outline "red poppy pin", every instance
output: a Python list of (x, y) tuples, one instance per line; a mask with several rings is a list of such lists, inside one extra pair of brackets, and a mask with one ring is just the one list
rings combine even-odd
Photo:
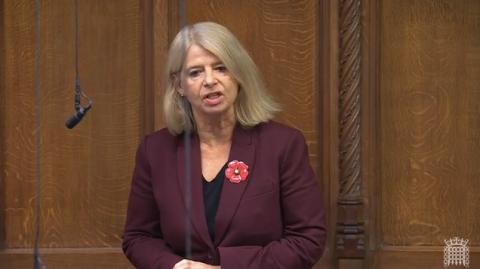
[(229, 162), (228, 166), (225, 172), (225, 175), (231, 183), (239, 183), (246, 180), (248, 175), (248, 165), (241, 161), (234, 160), (230, 162)]

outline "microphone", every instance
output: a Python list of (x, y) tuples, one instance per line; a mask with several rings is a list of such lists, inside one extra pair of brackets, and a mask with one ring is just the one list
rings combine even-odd
[(77, 109), (76, 113), (66, 120), (65, 124), (68, 129), (71, 129), (75, 127), (82, 119), (88, 111), (93, 106), (89, 105), (86, 107), (79, 107), (79, 109)]
[[(75, 84), (75, 93), (74, 102), (75, 114), (66, 120), (65, 124), (68, 129), (72, 129), (73, 128), (80, 122), (87, 112), (91, 109), (92, 105), (92, 100), (85, 95), (81, 90), (80, 83), (80, 79), (77, 73)], [(86, 98), (88, 99), (88, 105), (85, 107), (81, 106), (81, 97), (82, 95)]]

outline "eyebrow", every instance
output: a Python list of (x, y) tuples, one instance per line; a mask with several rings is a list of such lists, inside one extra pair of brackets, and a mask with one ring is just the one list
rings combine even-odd
[[(199, 68), (203, 68), (203, 65), (195, 65), (191, 66), (187, 66), (185, 69), (185, 70), (189, 70)], [(225, 64), (221, 61), (218, 61), (211, 64), (213, 66), (221, 65), (223, 65)]]

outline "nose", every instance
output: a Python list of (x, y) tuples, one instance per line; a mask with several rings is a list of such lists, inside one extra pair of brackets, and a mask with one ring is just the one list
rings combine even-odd
[(210, 68), (208, 68), (205, 72), (204, 84), (206, 87), (210, 87), (214, 85), (217, 81), (214, 74), (213, 70)]

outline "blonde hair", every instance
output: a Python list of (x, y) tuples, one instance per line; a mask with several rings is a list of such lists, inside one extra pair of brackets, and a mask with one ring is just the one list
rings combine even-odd
[(243, 127), (252, 127), (258, 124), (272, 119), (277, 111), (281, 111), (278, 105), (267, 93), (257, 67), (247, 52), (233, 34), (224, 26), (211, 22), (202, 22), (185, 27), (177, 34), (172, 43), (169, 52), (166, 70), (167, 75), (164, 102), (164, 113), (166, 125), (172, 134), (177, 135), (185, 131), (193, 131), (195, 127), (191, 106), (187, 99), (177, 92), (180, 85), (180, 74), (182, 70), (188, 49), (194, 44), (205, 49), (220, 59), (230, 73), (238, 83), (239, 87), (238, 95), (234, 105), (236, 119)]

